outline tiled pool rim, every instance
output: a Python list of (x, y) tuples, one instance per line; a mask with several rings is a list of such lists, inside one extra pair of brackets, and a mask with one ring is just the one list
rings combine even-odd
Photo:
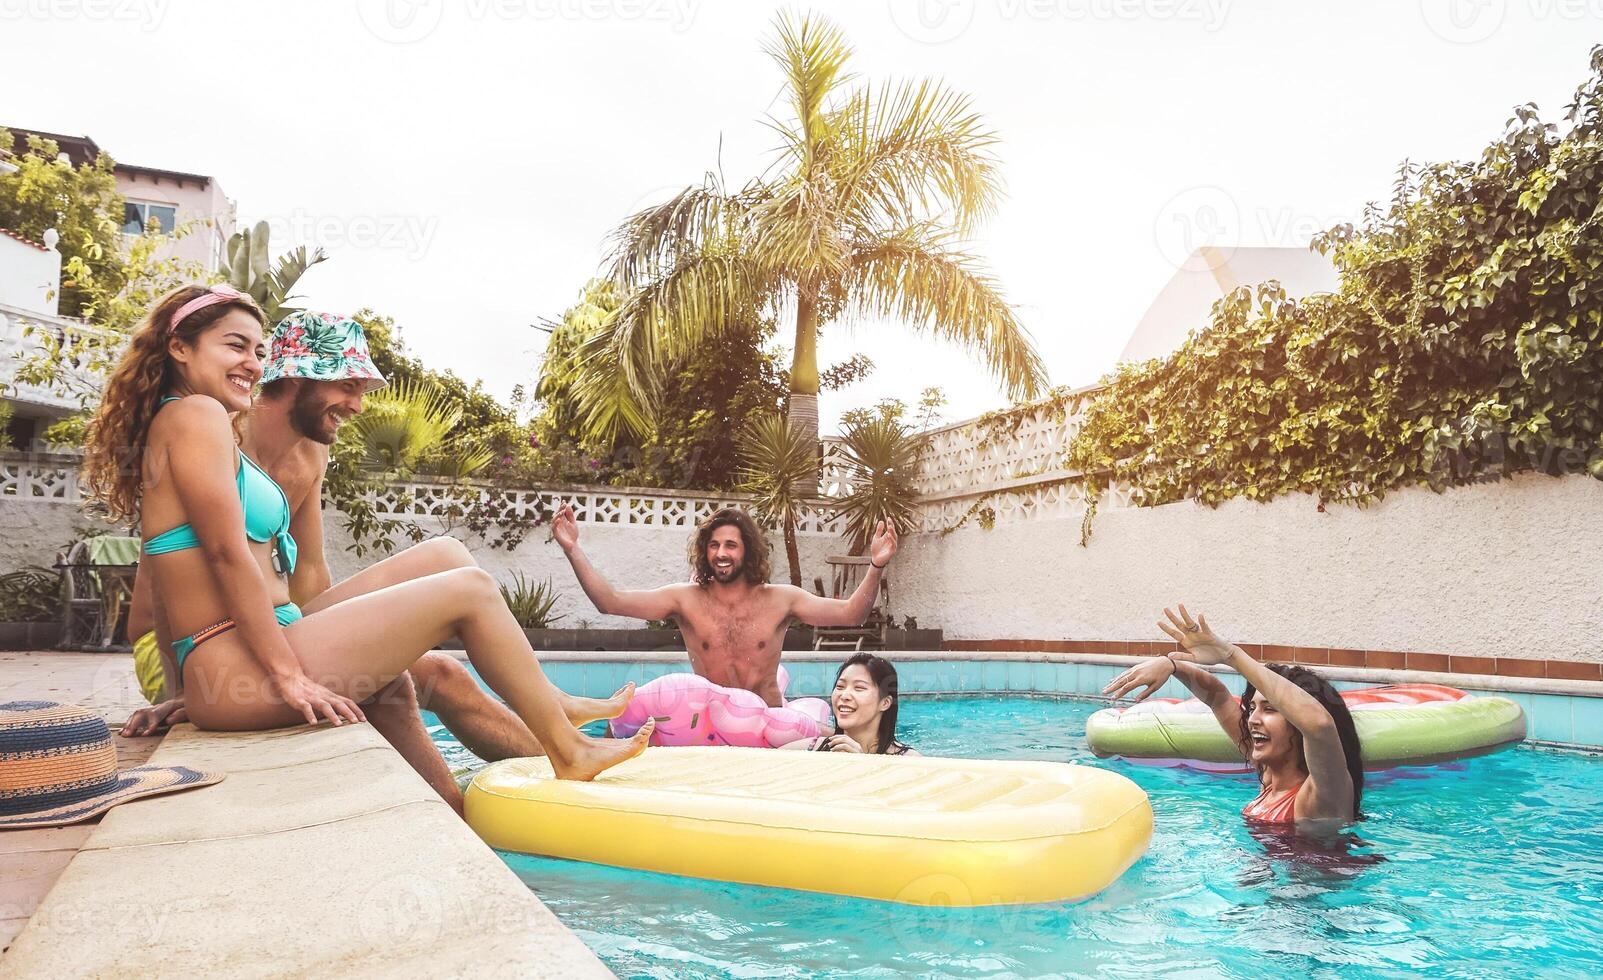
[[(1099, 692), (1114, 676), (1143, 658), (1114, 655), (1013, 652), (895, 651), (888, 654), (897, 667), (902, 694), (912, 697), (963, 694), (995, 694), (1102, 699)], [(1525, 708), (1530, 742), (1594, 752), (1603, 751), (1603, 682), (1319, 666), (1314, 669), (1342, 689), (1396, 683), (1434, 683), (1483, 694), (1506, 696)], [(562, 690), (585, 696), (606, 696), (631, 679), (639, 685), (665, 673), (690, 669), (685, 653), (621, 653), (594, 651), (543, 651), (539, 656), (547, 675)], [(851, 653), (840, 651), (786, 651), (783, 661), (790, 675), (789, 697), (827, 696), (836, 668)], [(1245, 684), (1234, 671), (1215, 668), (1228, 688), (1238, 695)], [(1173, 680), (1154, 696), (1183, 698), (1190, 695)]]

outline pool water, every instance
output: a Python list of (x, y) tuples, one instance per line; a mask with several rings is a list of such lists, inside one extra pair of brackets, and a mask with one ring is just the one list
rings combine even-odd
[[(907, 700), (902, 707), (901, 737), (928, 754), (999, 759), (1072, 761), (1107, 766), (1132, 778), (1151, 796), (1157, 823), (1149, 852), (1106, 891), (1080, 904), (972, 909), (923, 909), (824, 895), (704, 881), (504, 853), (521, 879), (621, 977), (1192, 976), (1600, 976), (1603, 965), (1603, 757), (1522, 748), (1445, 767), (1370, 774), (1363, 801), (1368, 818), (1336, 841), (1321, 843), (1247, 829), (1238, 812), (1255, 793), (1250, 777), (1211, 775), (1094, 759), (1085, 748), (1084, 721), (1101, 705), (1063, 699), (964, 697)], [(426, 716), (453, 766), (479, 764)]]

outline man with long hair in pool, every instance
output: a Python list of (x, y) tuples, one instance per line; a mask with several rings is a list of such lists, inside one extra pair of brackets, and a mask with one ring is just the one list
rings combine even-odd
[[(304, 616), (289, 598), (286, 576), (296, 562), (289, 501), (278, 485), (237, 447), (230, 419), (251, 407), (251, 391), (262, 375), (264, 315), (249, 297), (225, 286), (177, 288), (159, 300), (136, 331), (107, 384), (88, 437), (83, 482), (115, 519), (140, 519), (161, 632), (172, 637), (190, 720), (203, 729), (236, 731), (365, 720), (359, 703), (383, 689), (426, 652), (454, 634), (463, 639), (470, 660), (538, 739), (560, 778), (588, 779), (645, 749), (652, 725), (628, 740), (593, 739), (578, 731), (564, 712), (560, 693), (547, 679), (491, 576), (474, 566), (366, 587), (372, 568), (341, 584), (341, 598)], [(308, 337), (309, 351), (332, 356), (347, 351), (347, 337)]]
[[(1133, 700), (1141, 702), (1174, 676), (1208, 708), (1258, 774), (1261, 792), (1242, 812), (1249, 822), (1276, 825), (1359, 820), (1364, 778), (1359, 741), (1350, 711), (1333, 685), (1305, 667), (1258, 663), (1238, 646), (1223, 641), (1211, 631), (1204, 616), (1193, 618), (1181, 604), (1178, 613), (1165, 609), (1167, 620), (1157, 625), (1184, 649), (1144, 661), (1115, 678), (1102, 692), (1116, 699), (1143, 687)], [(1227, 664), (1244, 676), (1248, 684), (1239, 703), (1203, 665)]]
[(894, 665), (888, 659), (866, 652), (860, 652), (847, 659), (838, 670), (830, 701), (836, 725), (832, 734), (800, 739), (784, 744), (781, 749), (896, 755), (920, 755), (896, 737), (899, 703), (898, 679)]
[(694, 672), (715, 684), (752, 691), (773, 708), (783, 704), (777, 677), (784, 631), (792, 619), (816, 626), (856, 626), (864, 622), (873, 605), (883, 571), (897, 551), (897, 531), (887, 522), (879, 521), (869, 546), (869, 569), (849, 600), (820, 597), (790, 585), (770, 584), (769, 543), (748, 514), (736, 508), (721, 509), (701, 522), (691, 540), (689, 554), (694, 580), (642, 591), (617, 590), (596, 570), (578, 544), (579, 531), (571, 505), (563, 505), (554, 517), (553, 534), (568, 558), (583, 590), (600, 613), (649, 620), (675, 619), (682, 633)]

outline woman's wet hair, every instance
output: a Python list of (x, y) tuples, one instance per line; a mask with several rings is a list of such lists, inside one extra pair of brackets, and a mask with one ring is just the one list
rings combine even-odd
[[(898, 679), (894, 665), (887, 659), (870, 653), (860, 652), (847, 659), (837, 671), (836, 684), (847, 669), (853, 666), (864, 666), (879, 694), (876, 700), (889, 697), (892, 703), (880, 716), (877, 732), (877, 754), (889, 754), (893, 748), (903, 752), (907, 748), (895, 739), (899, 704)], [(837, 722), (834, 734), (845, 734)]]
[[(1353, 788), (1353, 819), (1361, 819), (1361, 803), (1364, 775), (1360, 744), (1352, 714), (1339, 692), (1326, 680), (1307, 668), (1298, 665), (1264, 664), (1265, 668), (1278, 674), (1309, 694), (1330, 713), (1340, 740)], [(1250, 744), (1249, 720), (1256, 689), (1249, 682), (1240, 700), (1240, 738), (1243, 743)], [(1299, 764), (1307, 772), (1307, 764), (1301, 732), (1291, 725), (1293, 744)], [(1264, 774), (1263, 765), (1256, 767), (1261, 781)]]

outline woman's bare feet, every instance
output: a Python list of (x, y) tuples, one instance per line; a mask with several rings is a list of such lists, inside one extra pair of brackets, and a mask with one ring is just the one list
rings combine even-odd
[(655, 725), (655, 720), (648, 720), (635, 735), (627, 739), (597, 739), (579, 734), (579, 739), (568, 753), (549, 753), (549, 758), (557, 778), (584, 781), (591, 781), (602, 772), (642, 753), (647, 746)]
[(570, 723), (577, 727), (592, 721), (615, 718), (625, 710), (634, 694), (635, 685), (632, 681), (627, 683), (607, 699), (572, 696), (564, 693), (562, 703), (564, 711)]

